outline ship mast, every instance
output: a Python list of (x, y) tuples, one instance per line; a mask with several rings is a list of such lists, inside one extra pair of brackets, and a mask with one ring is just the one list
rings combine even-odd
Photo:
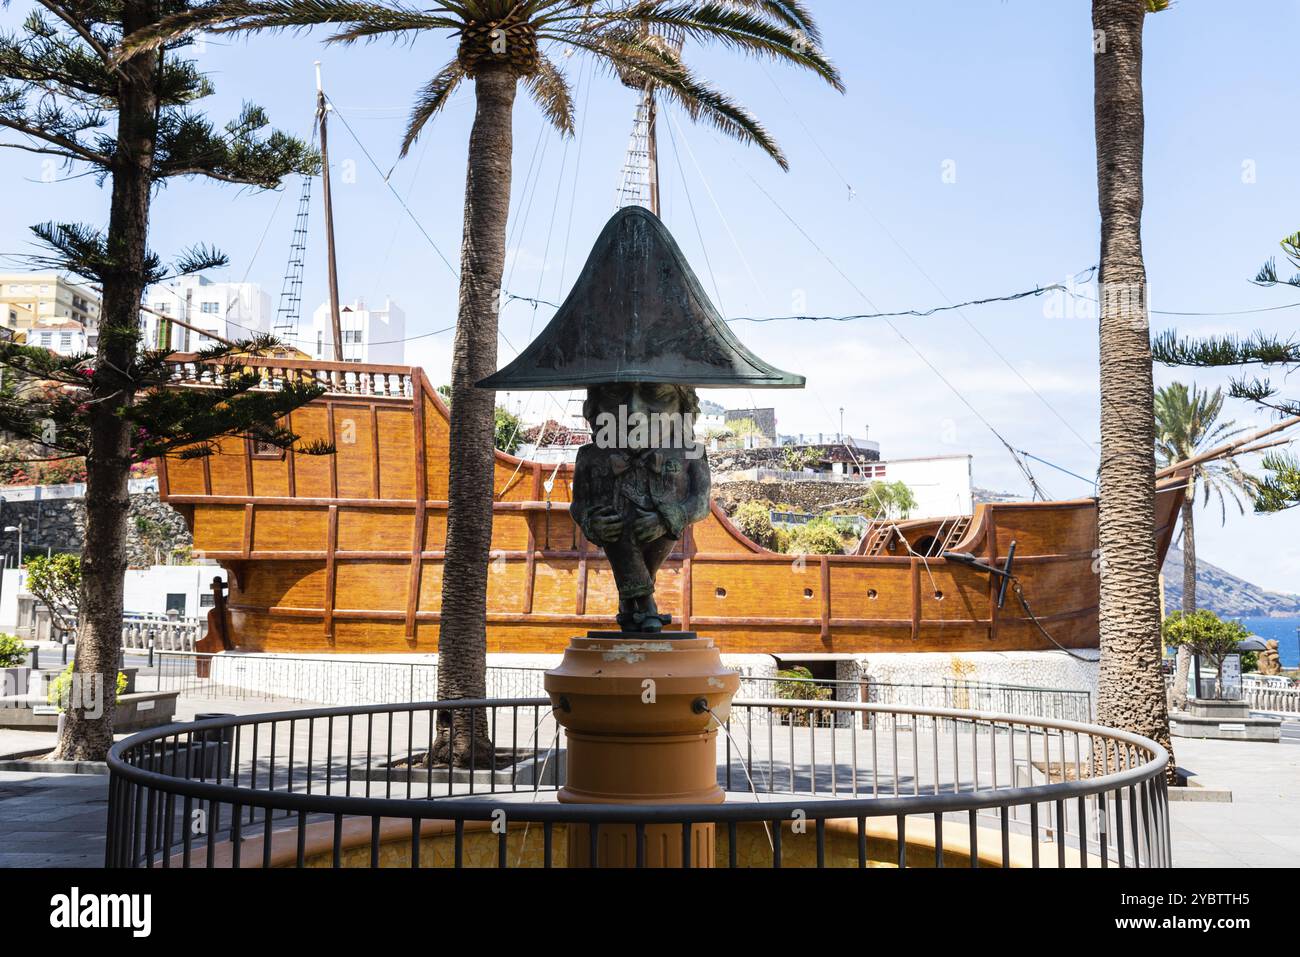
[[(631, 205), (640, 205), (648, 209), (657, 216), (661, 216), (659, 167), (657, 152), (657, 109), (655, 83), (641, 75), (621, 71), (620, 76), (625, 86), (641, 93), (615, 199), (615, 208), (622, 208)], [(662, 45), (675, 55), (680, 53), (684, 37), (679, 30), (647, 33), (650, 42)]]
[(337, 362), (343, 361), (342, 341), (333, 220), (327, 136), (327, 117), (330, 107), (323, 90), (320, 61), (315, 61), (317, 92), (317, 107), (316, 118), (319, 125), (322, 172), (324, 216), (325, 222), (333, 349), (333, 360)]
[(656, 215), (660, 216), (660, 189), (657, 156), (657, 116), (655, 95), (653, 84), (646, 84), (639, 102), (616, 196), (616, 209), (631, 205), (644, 206)]

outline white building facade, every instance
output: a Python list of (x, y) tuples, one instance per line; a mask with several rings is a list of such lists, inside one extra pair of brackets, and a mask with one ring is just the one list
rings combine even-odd
[(862, 476), (869, 481), (901, 482), (909, 488), (918, 504), (907, 516), (912, 519), (972, 514), (972, 456), (968, 454), (890, 460), (863, 463)]
[[(399, 365), (404, 363), (405, 313), (392, 299), (386, 299), (383, 308), (368, 308), (363, 299), (340, 305), (340, 325), (342, 336), (342, 361), (350, 362)], [(334, 361), (334, 353), (330, 306), (326, 301), (314, 311), (310, 332), (298, 346), (318, 360)]]
[[(270, 330), (273, 319), (271, 297), (256, 283), (215, 282), (201, 275), (183, 277), (149, 288), (146, 303), (153, 312), (141, 314), (145, 341), (151, 348), (163, 348), (181, 352), (191, 352), (217, 344), (217, 337), (235, 342)], [(166, 321), (167, 318), (175, 318), (199, 330), (195, 331)]]
[(26, 332), (26, 344), (30, 346), (38, 346), (52, 351), (63, 356), (83, 355), (94, 350), (93, 336), (86, 326), (81, 323), (68, 321), (61, 324), (45, 324), (33, 327)]

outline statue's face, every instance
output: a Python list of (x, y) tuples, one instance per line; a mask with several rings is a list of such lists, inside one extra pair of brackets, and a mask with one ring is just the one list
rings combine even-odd
[(642, 383), (613, 383), (591, 388), (584, 412), (598, 434), (606, 423), (618, 423), (616, 446), (634, 451), (663, 446), (667, 435), (692, 435), (690, 423), (681, 421), (685, 411), (681, 387), (668, 384)]

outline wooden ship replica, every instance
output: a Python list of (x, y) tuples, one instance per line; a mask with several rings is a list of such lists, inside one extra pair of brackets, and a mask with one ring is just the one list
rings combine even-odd
[[(307, 442), (322, 440), (337, 447), (334, 455), (306, 456), (232, 439), (208, 458), (168, 457), (159, 464), (160, 496), (184, 516), (193, 534), (195, 556), (214, 560), (228, 571), (228, 594), (219, 593), (204, 650), (363, 653), (437, 652), (449, 473), (457, 452), (449, 446), (448, 409), (420, 368), (278, 357), (240, 359), (261, 372), (264, 387), (303, 377), (324, 385), (326, 394), (291, 414), (284, 425)], [(1042, 650), (1098, 646), (1097, 504), (1094, 499), (977, 505), (972, 515), (878, 524), (869, 529), (854, 554), (794, 556), (768, 551), (746, 538), (719, 507), (687, 532), (658, 575), (660, 610), (673, 616), (670, 629), (692, 630), (716, 640), (723, 652), (775, 654)], [(487, 622), (489, 653), (560, 653), (575, 633), (614, 628), (618, 597), (603, 553), (586, 541), (568, 512), (573, 467), (529, 461), (498, 451)], [(653, 89), (644, 89), (618, 201), (657, 207)], [(1159, 479), (1154, 536), (1162, 561), (1176, 524), (1188, 471), (1173, 468)], [(185, 354), (172, 356), (176, 388), (210, 388), (217, 371)], [(291, 259), (284, 298), (300, 307), (301, 261)], [(303, 191), (293, 248), (302, 253), (308, 193)], [(338, 308), (330, 243), (331, 302)], [(295, 329), (295, 314), (276, 326), (281, 333)], [(325, 123), (324, 94), (319, 95), (318, 122)]]
[[(304, 438), (335, 442), (336, 455), (302, 456), (228, 439), (219, 454), (195, 460), (169, 456), (159, 464), (160, 496), (183, 514), (193, 534), (195, 555), (215, 560), (230, 573), (219, 637), (224, 647), (277, 652), (436, 652), (449, 469), (454, 467), (446, 407), (420, 368), (297, 360), (243, 359), (262, 370), (268, 387), (288, 377), (309, 376), (327, 385), (328, 393), (291, 414), (287, 426)], [(659, 574), (660, 609), (673, 616), (673, 627), (713, 637), (725, 653), (770, 653), (1051, 650), (1055, 643), (1071, 648), (1096, 647), (1098, 634), (1097, 511), (1095, 499), (980, 505), (971, 516), (903, 522), (865, 536), (857, 554), (797, 557), (765, 550), (746, 538), (714, 502), (710, 517), (691, 528)], [(572, 468), (528, 461), (497, 451), (487, 631), (489, 653), (560, 653), (574, 634), (614, 627), (617, 595), (607, 561), (583, 536), (568, 514)], [(1187, 478), (1176, 472), (1158, 485), (1155, 536), (1161, 558), (1169, 545)], [(1035, 624), (997, 574), (943, 554), (972, 556), (984, 565), (1005, 569), (1014, 544), (1012, 568), (1039, 624)], [(204, 388), (212, 371), (180, 355), (175, 364), (178, 386)]]

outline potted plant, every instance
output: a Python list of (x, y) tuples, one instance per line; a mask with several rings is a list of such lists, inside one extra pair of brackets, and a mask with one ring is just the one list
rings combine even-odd
[(0, 632), (0, 696), (21, 696), (27, 693), (29, 683), (30, 669), (26, 664), (29, 649), (17, 636)]
[[(74, 671), (75, 663), (70, 662), (63, 672), (50, 681), (47, 691), (47, 703), (56, 706), (59, 712), (58, 725), (58, 732), (61, 737), (65, 718), (65, 714), (72, 694), (74, 690)], [(115, 703), (121, 695), (126, 692), (127, 684), (127, 676), (119, 671), (115, 684), (114, 699)]]
[[(1240, 622), (1220, 619), (1212, 610), (1199, 609), (1188, 613), (1175, 611), (1166, 618), (1162, 626), (1162, 633), (1165, 645), (1172, 648), (1187, 647), (1193, 654), (1209, 661), (1215, 669), (1214, 698), (1224, 697), (1223, 676), (1224, 661), (1231, 654), (1236, 654), (1238, 645), (1251, 635)], [(1201, 686), (1200, 674), (1196, 674), (1196, 698), (1206, 697)]]

